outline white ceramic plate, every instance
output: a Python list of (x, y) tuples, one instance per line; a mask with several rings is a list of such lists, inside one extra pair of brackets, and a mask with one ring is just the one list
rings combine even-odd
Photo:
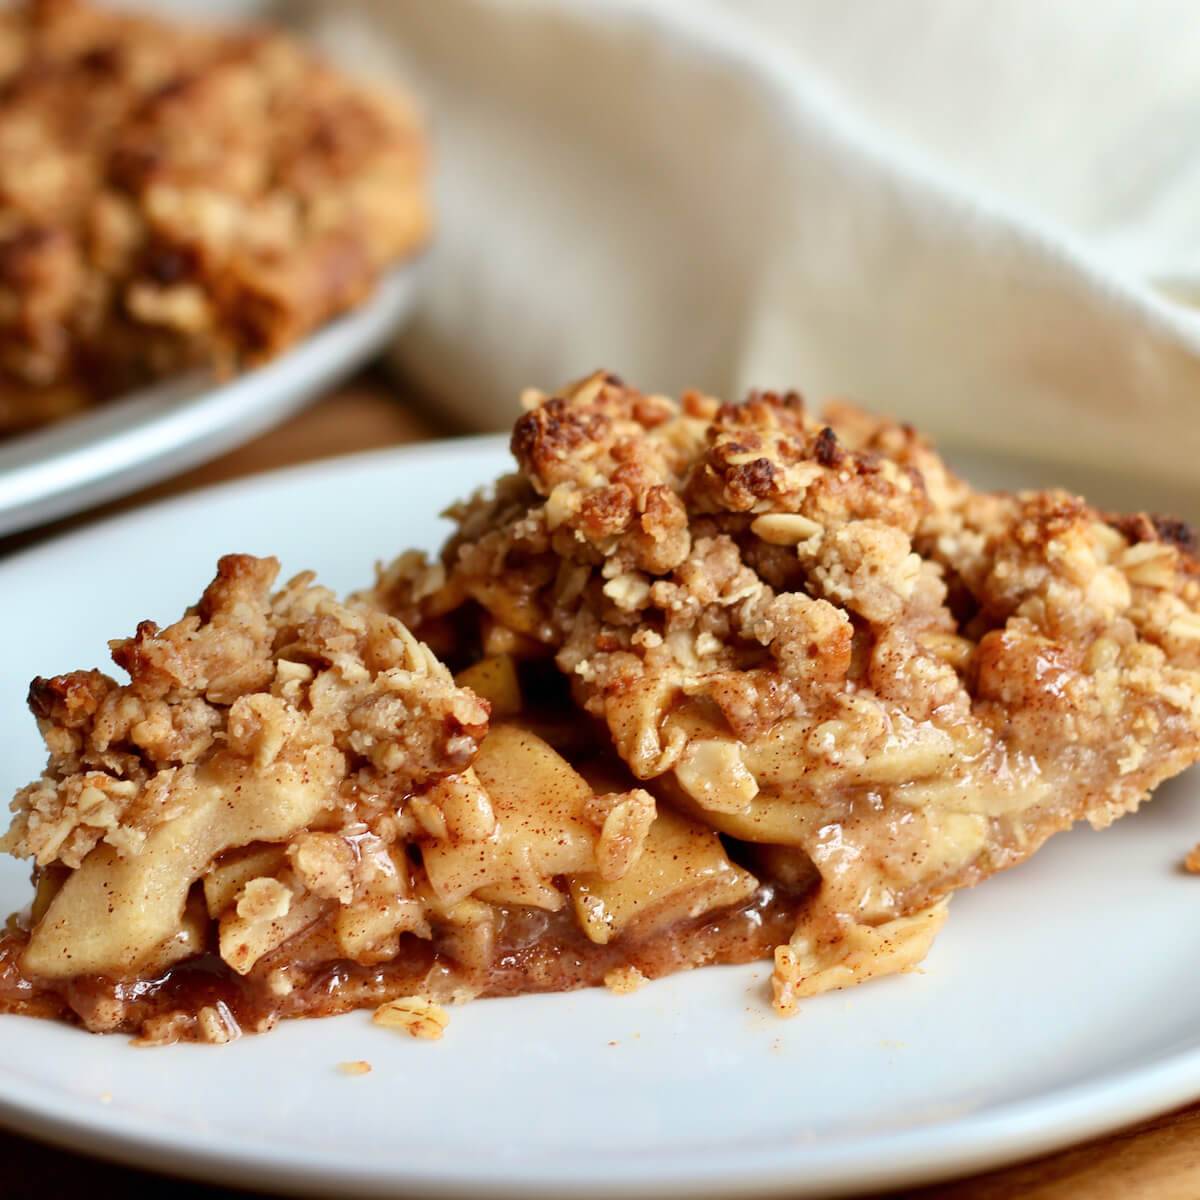
[(269, 428), (340, 381), (382, 349), (412, 307), (420, 267), (409, 263), (385, 276), (367, 303), (324, 327), (279, 358), (225, 382), (217, 382), (208, 373), (198, 372), (148, 388), (42, 430), (0, 441), (0, 535), (28, 528), (132, 491), (211, 458)]
[[(771, 1016), (765, 1000), (766, 966), (701, 970), (618, 997), (603, 991), (479, 1002), (456, 1011), (441, 1043), (420, 1043), (372, 1026), (364, 1013), (284, 1026), (223, 1048), (188, 1046), (149, 1050), (24, 1018), (0, 1017), (0, 1119), (18, 1130), (138, 1164), (297, 1192), (545, 1197), (602, 1195), (821, 1194), (904, 1184), (982, 1168), (1082, 1138), (1200, 1096), (1200, 880), (1181, 873), (1179, 859), (1200, 833), (1200, 781), (1192, 774), (1167, 787), (1147, 810), (1100, 835), (1083, 829), (1055, 840), (1031, 863), (953, 900), (949, 922), (922, 972), (811, 1000), (790, 1023)], [(29, 676), (102, 663), (104, 638), (130, 632), (139, 618), (173, 619), (197, 595), (221, 551), (277, 552), (289, 571), (312, 566), (340, 590), (364, 582), (372, 560), (409, 544), (437, 545), (443, 526), (431, 513), (506, 465), (500, 442), (487, 439), (361, 456), (222, 487), (119, 518), (0, 563), (0, 603), (8, 636), (0, 702), (0, 792), (35, 775), (42, 752), (20, 694)], [(28, 898), (25, 868), (6, 862), (0, 869), (0, 908), (8, 911)], [(347, 1078), (337, 1063), (370, 1060), (372, 1074)]]

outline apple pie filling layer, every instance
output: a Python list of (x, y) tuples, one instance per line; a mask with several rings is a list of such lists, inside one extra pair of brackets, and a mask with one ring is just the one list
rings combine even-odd
[(391, 959), (370, 966), (343, 958), (324, 930), (315, 930), (284, 947), (262, 968), (242, 977), (212, 952), (184, 961), (156, 976), (120, 980), (91, 974), (52, 984), (27, 978), (19, 961), (29, 938), (17, 932), (0, 939), (0, 1011), (55, 1018), (80, 1024), (91, 1032), (129, 1032), (150, 1045), (186, 1040), (225, 1042), (245, 1033), (268, 1031), (280, 1018), (329, 1016), (361, 1008), (373, 1008), (399, 997), (420, 996), (448, 1004), (471, 998), (565, 991), (606, 984), (619, 991), (624, 980), (642, 981), (713, 963), (734, 964), (767, 958), (791, 933), (800, 897), (770, 885), (759, 885), (748, 900), (710, 915), (679, 921), (638, 940), (600, 945), (585, 936), (570, 912), (516, 906), (494, 905), (495, 948), (487, 968), (466, 966), (457, 958), (453, 932), (427, 939), (405, 934)]
[(788, 1014), (802, 998), (913, 967), (945, 920), (949, 895), (1029, 856), (1047, 837), (1083, 818), (1100, 827), (1135, 809), (1158, 783), (1200, 757), (1200, 577), (1188, 528), (1160, 518), (1107, 516), (1064, 492), (981, 495), (953, 476), (914, 431), (838, 405), (818, 421), (796, 395), (755, 394), (738, 406), (690, 393), (677, 404), (597, 374), (552, 397), (530, 392), (512, 442), (519, 471), (451, 511), (459, 527), (437, 560), (406, 552), (368, 590), (344, 603), (303, 574), (274, 593), (275, 562), (229, 555), (197, 606), (166, 630), (147, 622), (110, 648), (128, 683), (89, 671), (33, 682), (29, 699), (51, 755), (44, 776), (17, 793), (3, 849), (34, 862), (35, 900), (0, 942), (0, 1009), (58, 1016), (152, 1041), (223, 1040), (286, 1016), (329, 1014), (414, 994), (439, 1001), (637, 981), (700, 964), (772, 956), (775, 1008)]

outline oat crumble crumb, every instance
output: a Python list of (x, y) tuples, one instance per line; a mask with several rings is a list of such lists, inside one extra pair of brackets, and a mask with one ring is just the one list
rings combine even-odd
[(440, 1040), (449, 1022), (449, 1014), (439, 1005), (427, 998), (419, 996), (398, 998), (380, 1005), (375, 1011), (372, 1019), (375, 1024), (403, 1031), (415, 1038), (430, 1040)]
[(614, 993), (620, 995), (630, 994), (638, 990), (649, 981), (647, 977), (635, 966), (627, 965), (611, 969), (604, 977), (605, 986)]

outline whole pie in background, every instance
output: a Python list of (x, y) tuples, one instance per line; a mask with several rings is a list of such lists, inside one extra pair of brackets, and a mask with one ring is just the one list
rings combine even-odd
[(275, 592), (275, 561), (229, 555), (195, 608), (165, 630), (149, 622), (110, 646), (128, 684), (91, 670), (33, 682), (29, 698), (51, 755), (45, 775), (18, 793), (5, 849), (34, 863), (33, 910), (12, 920), (0, 946), (0, 1007), (160, 1041), (223, 1041), (289, 1017), (374, 1007), (381, 1022), (440, 1037), (447, 1001), (603, 984), (621, 992), (678, 969), (774, 956), (773, 1004), (786, 1015), (807, 997), (909, 969), (926, 954), (954, 891), (1023, 861), (1051, 835), (1083, 819), (1100, 828), (1137, 808), (1160, 782), (1200, 758), (1200, 570), (1190, 529), (1168, 518), (1105, 515), (1065, 491), (981, 494), (956, 477), (912, 428), (834, 404), (819, 419), (797, 394), (756, 393), (737, 405), (689, 392), (677, 404), (598, 373), (552, 396), (530, 391), (512, 439), (518, 470), (451, 511), (458, 528), (436, 560), (409, 551), (345, 603), (303, 574)]
[(0, 435), (30, 428), (145, 383), (200, 365), (227, 371), (274, 356), (335, 315), (366, 300), (384, 268), (420, 249), (430, 234), (426, 144), (412, 106), (398, 94), (345, 77), (297, 42), (275, 31), (186, 25), (89, 6), (84, 0), (23, 0), (0, 14)]

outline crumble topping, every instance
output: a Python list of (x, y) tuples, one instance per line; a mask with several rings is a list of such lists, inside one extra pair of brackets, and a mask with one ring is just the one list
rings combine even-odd
[(422, 244), (429, 230), (425, 150), (415, 117), (402, 99), (342, 77), (294, 40), (264, 29), (201, 28), (95, 7), (81, 0), (23, 0), (0, 14), (0, 410), (0, 433), (27, 427), (189, 365), (215, 363), (224, 368), (272, 356), (333, 315), (364, 300), (382, 268)]
[[(195, 791), (201, 762), (211, 771), (213, 760), (263, 774), (279, 763), (296, 763), (330, 781), (330, 806), (342, 792), (386, 824), (386, 808), (416, 788), (460, 771), (469, 763), (487, 726), (487, 707), (470, 692), (456, 688), (448, 672), (399, 622), (380, 613), (343, 606), (308, 573), (297, 576), (273, 597), (270, 591), (279, 567), (275, 560), (229, 555), (195, 608), (166, 630), (143, 621), (134, 637), (111, 642), (112, 657), (131, 677), (125, 686), (95, 670), (33, 681), (29, 701), (51, 755), (45, 776), (16, 794), (12, 827), (0, 846), (43, 867), (56, 862), (75, 869), (101, 840), (125, 856), (137, 855), (151, 832), (178, 815)], [(318, 833), (303, 835), (290, 850), (295, 869), (319, 894), (342, 895), (353, 889), (352, 869), (338, 839)]]

